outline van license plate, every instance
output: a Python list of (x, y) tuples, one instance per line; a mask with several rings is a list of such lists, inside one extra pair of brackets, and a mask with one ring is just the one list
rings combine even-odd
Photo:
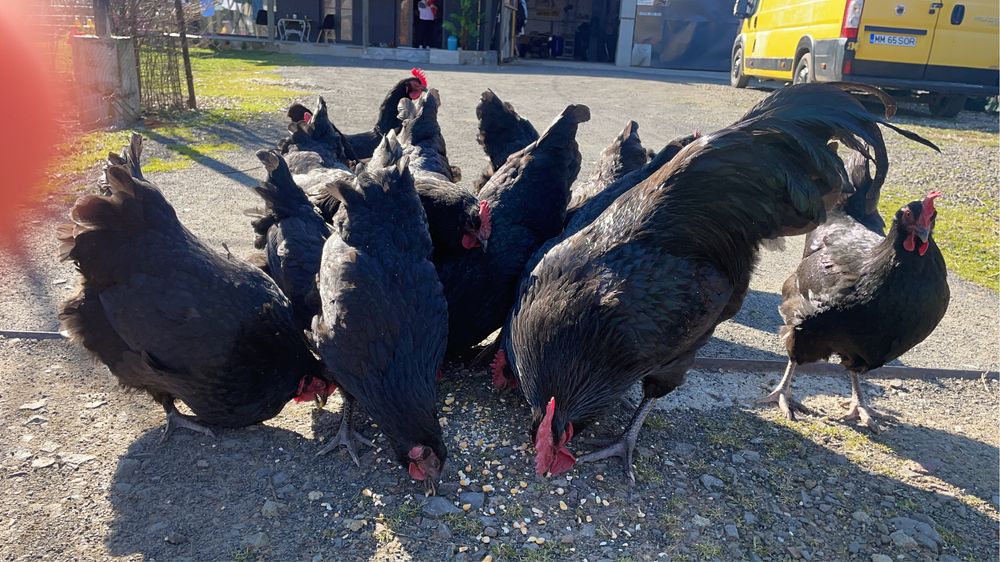
[(870, 33), (870, 44), (875, 45), (883, 45), (909, 47), (916, 47), (916, 37), (910, 36), (904, 36), (890, 35), (875, 33)]

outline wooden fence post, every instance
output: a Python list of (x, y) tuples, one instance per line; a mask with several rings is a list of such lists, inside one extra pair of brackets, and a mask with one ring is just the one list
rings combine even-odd
[(186, 28), (183, 8), (180, 0), (174, 0), (177, 19), (186, 79), (188, 94), (187, 107), (193, 110), (197, 109), (191, 64), (186, 33)]

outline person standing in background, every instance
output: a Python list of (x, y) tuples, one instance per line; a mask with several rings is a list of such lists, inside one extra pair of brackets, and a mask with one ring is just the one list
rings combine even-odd
[(430, 48), (431, 46), (435, 23), (439, 10), (436, 4), (436, 0), (419, 0), (417, 4), (417, 18), (415, 22), (415, 31), (416, 47), (421, 48)]

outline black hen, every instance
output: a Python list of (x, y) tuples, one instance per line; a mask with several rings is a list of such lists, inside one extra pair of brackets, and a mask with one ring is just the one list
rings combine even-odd
[(459, 257), (438, 262), (437, 266), (449, 305), (449, 353), (461, 352), (480, 342), (501, 326), (513, 303), (518, 281), (529, 258), (547, 240), (561, 232), (571, 185), (580, 171), (581, 158), (575, 138), (579, 124), (590, 119), (590, 111), (585, 105), (569, 105), (537, 141), (511, 156), (478, 194), (482, 202), (481, 213), (488, 213), (491, 230), (488, 249), (483, 252), (467, 252)]
[(782, 287), (782, 303), (779, 310), (785, 322), (780, 333), (789, 355), (789, 363), (783, 380), (763, 402), (775, 402), (789, 419), (794, 419), (794, 411), (809, 411), (791, 397), (791, 383), (797, 365), (828, 359), (836, 353), (851, 376), (852, 397), (846, 419), (857, 419), (877, 433), (879, 414), (870, 407), (860, 387), (859, 376), (899, 357), (929, 336), (946, 312), (950, 296), (945, 262), (933, 238), (936, 215), (933, 200), (941, 194), (932, 191), (925, 199), (908, 203), (896, 213), (888, 235), (882, 235), (883, 222), (877, 211), (879, 182), (869, 176), (866, 164), (855, 158), (848, 166), (852, 180), (858, 190), (841, 208), (830, 213), (828, 220), (807, 237), (803, 260)]
[(435, 409), (436, 398), (435, 377), (443, 359), (447, 337), (447, 303), (430, 257), (432, 249), (425, 216), (413, 184), (413, 179), (393, 135), (388, 135), (352, 185), (339, 184), (332, 189), (343, 205), (335, 218), (336, 233), (325, 244), (319, 282), (323, 308), (312, 324), (315, 341), (330, 373), (345, 394), (345, 408), (340, 432), (323, 453), (343, 443), (355, 458), (354, 443), (360, 436), (350, 427), (353, 400), (357, 399), (389, 439), (398, 461), (432, 493), (447, 455)]
[(638, 133), (638, 124), (634, 121), (629, 121), (621, 132), (602, 152), (599, 160), (590, 178), (573, 187), (571, 198), (568, 208), (568, 213), (573, 213), (590, 199), (602, 191), (610, 184), (631, 172), (642, 168), (649, 159), (649, 155), (642, 145)]
[(401, 113), (404, 117), (403, 127), (399, 136), (404, 155), (408, 157), (410, 170), (414, 177), (415, 186), (426, 214), (434, 250), (433, 259), (436, 264), (445, 259), (457, 258), (466, 251), (486, 246), (490, 234), (489, 211), (480, 216), (480, 209), (485, 207), (473, 193), (448, 178), (455, 178), (455, 170), (448, 162), (445, 143), (437, 119), (440, 97), (437, 91), (431, 89), (414, 102), (405, 99), (401, 104)]
[[(402, 99), (416, 99), (427, 87), (426, 74), (420, 69), (414, 68), (411, 72), (412, 76), (400, 80), (387, 94), (380, 106), (376, 124), (372, 130), (360, 133), (345, 135), (345, 139), (355, 159), (369, 159), (384, 136), (391, 131), (398, 130), (402, 124), (397, 114), (397, 106)], [(293, 122), (302, 120), (301, 116), (307, 109), (296, 103), (289, 110), (289, 116)]]
[(510, 155), (521, 150), (538, 139), (539, 135), (530, 121), (518, 115), (511, 103), (501, 101), (492, 90), (486, 90), (481, 97), (481, 102), (477, 105), (476, 114), (479, 121), (479, 129), (477, 140), (484, 150), (489, 160), (487, 168), (474, 183), (473, 191), (478, 192), (501, 166), (505, 163)]
[(313, 318), (319, 311), (319, 296), (316, 283), (324, 243), (330, 233), (330, 226), (326, 223), (318, 210), (295, 183), (283, 158), (274, 151), (257, 151), (257, 156), (264, 165), (268, 173), (268, 180), (252, 189), (265, 201), (265, 213), (251, 224), (257, 236), (254, 244), (256, 248), (265, 250), (267, 271), (291, 302), (298, 327), (303, 330), (309, 329)]
[(642, 380), (644, 399), (618, 443), (579, 459), (586, 462), (616, 455), (624, 457), (630, 477), (632, 453), (642, 424), (657, 399), (680, 385), (698, 350), (711, 335), (717, 324), (733, 316), (741, 307), (762, 240), (807, 232), (823, 221), (826, 212), (849, 186), (842, 162), (826, 143), (836, 137), (852, 149), (862, 149), (864, 142), (882, 151), (881, 117), (869, 113), (859, 101), (834, 84), (795, 85), (773, 94), (769, 109), (748, 120), (703, 137), (686, 147), (666, 166), (618, 198), (598, 219), (546, 253), (523, 286), (511, 317), (508, 356), (531, 408), (537, 474), (565, 472), (576, 462), (566, 445), (572, 437), (618, 401), (631, 386)]
[[(283, 154), (298, 152), (312, 152), (318, 154), (321, 159), (323, 166), (330, 168), (350, 165), (353, 161), (357, 159), (344, 136), (330, 120), (327, 105), (323, 97), (319, 96), (317, 102), (317, 108), (309, 114), (308, 118), (293, 122), (288, 126), (289, 136), (279, 141), (278, 146)], [(299, 169), (290, 162), (292, 173), (300, 173)]]
[[(152, 183), (132, 177), (124, 167), (112, 166), (106, 171), (110, 196), (85, 195), (76, 202), (71, 215), (73, 223), (59, 228), (61, 258), (74, 261), (80, 273), (80, 291), (62, 305), (59, 316), (64, 329), (109, 368), (123, 386), (147, 391), (168, 413), (164, 438), (177, 426), (212, 434), (207, 429), (176, 411), (174, 401), (179, 398), (196, 414), (198, 422), (229, 427), (245, 426), (274, 417), (291, 398), (325, 397), (331, 390), (321, 377), (322, 364), (311, 352), (301, 331), (296, 327), (290, 303), (271, 279), (250, 265), (211, 250), (180, 223), (172, 207)], [(138, 147), (139, 139), (133, 136), (133, 146)]]
[(440, 95), (436, 89), (430, 89), (422, 94), (417, 100), (405, 99), (400, 101), (399, 115), (403, 123), (399, 138), (404, 150), (404, 155), (408, 157), (410, 169), (416, 179), (429, 178), (455, 182), (460, 180), (460, 170), (450, 165), (447, 155), (447, 148), (438, 120), (438, 113), (441, 103)]

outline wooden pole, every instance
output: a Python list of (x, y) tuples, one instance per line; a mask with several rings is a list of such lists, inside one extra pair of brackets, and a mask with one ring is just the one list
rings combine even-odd
[(187, 104), (188, 108), (193, 110), (197, 109), (191, 64), (186, 33), (186, 28), (183, 8), (180, 0), (174, 0), (177, 19), (178, 21), (178, 31), (180, 39), (188, 92), (188, 97)]
[(275, 0), (268, 0), (267, 16), (268, 20), (268, 39), (271, 41), (275, 40), (276, 36), (275, 30), (276, 22), (276, 4)]

